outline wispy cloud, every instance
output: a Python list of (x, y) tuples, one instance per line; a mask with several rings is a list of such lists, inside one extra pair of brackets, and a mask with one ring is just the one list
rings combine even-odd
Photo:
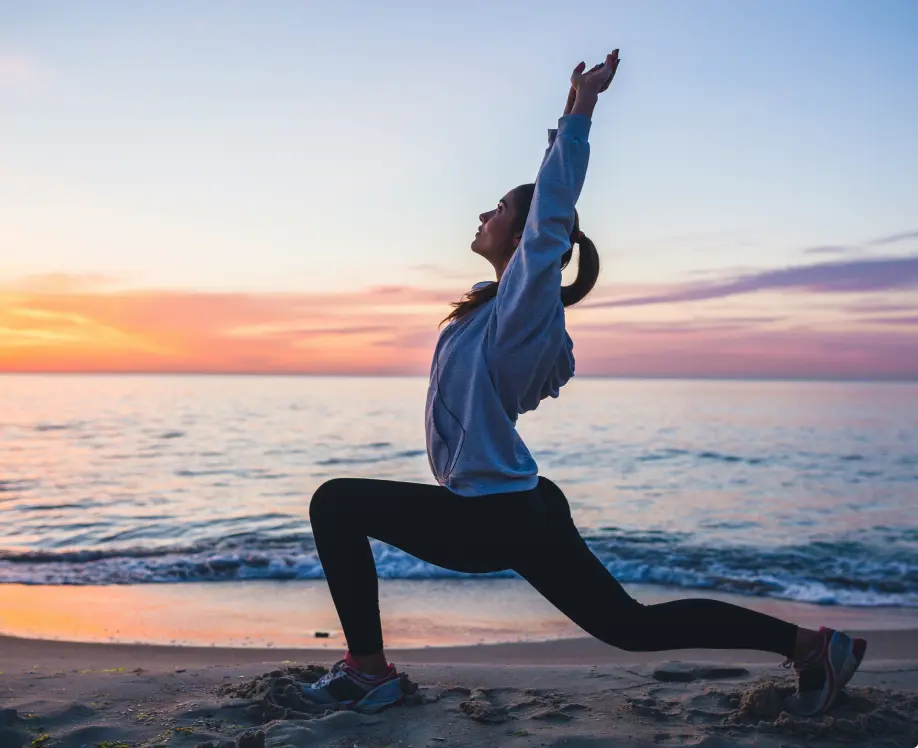
[(906, 241), (914, 239), (918, 239), (918, 230), (915, 230), (891, 235), (879, 238), (868, 243), (872, 246), (882, 246)]
[(821, 245), (803, 249), (801, 254), (808, 255), (852, 256), (863, 254), (868, 247), (886, 246), (911, 240), (918, 239), (918, 229), (884, 236), (867, 241), (860, 245)]
[(682, 303), (723, 298), (769, 290), (807, 291), (813, 293), (846, 293), (918, 288), (918, 256), (907, 257), (874, 258), (805, 265), (749, 274), (718, 282), (681, 284), (664, 293), (621, 299), (591, 302), (584, 305), (592, 308), (631, 307), (661, 304)]

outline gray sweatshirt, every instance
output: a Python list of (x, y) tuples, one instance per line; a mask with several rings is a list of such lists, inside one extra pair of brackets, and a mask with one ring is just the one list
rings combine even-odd
[(560, 297), (562, 255), (569, 249), (576, 205), (588, 168), (590, 119), (580, 114), (561, 117), (558, 129), (549, 131), (549, 145), (537, 178), (532, 204), (520, 243), (499, 282), (496, 297), (441, 330), (432, 362), (426, 406), (426, 435), (428, 459), (436, 481), (459, 495), (474, 496), (529, 490), (537, 485), (539, 468), (515, 428), (518, 415), (535, 409), (546, 396), (556, 397), (574, 373), (573, 343), (565, 328), (565, 313)]

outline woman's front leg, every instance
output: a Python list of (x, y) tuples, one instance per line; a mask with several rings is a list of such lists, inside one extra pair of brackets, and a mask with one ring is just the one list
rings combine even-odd
[(369, 538), (378, 539), (430, 564), (460, 572), (481, 573), (505, 570), (512, 564), (514, 538), (526, 534), (526, 496), (461, 497), (440, 486), (379, 480), (346, 478), (327, 481), (317, 490), (310, 505), (310, 517), (317, 550), (350, 651), (367, 673), (386, 667), (379, 610), (377, 574)]

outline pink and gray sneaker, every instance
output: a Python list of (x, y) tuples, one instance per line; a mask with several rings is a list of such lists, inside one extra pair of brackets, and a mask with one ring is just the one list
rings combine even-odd
[(823, 636), (823, 642), (820, 648), (803, 661), (786, 660), (783, 666), (788, 668), (793, 666), (798, 676), (798, 691), (786, 699), (784, 705), (786, 710), (798, 716), (817, 716), (830, 708), (843, 688), (851, 679), (861, 663), (865, 654), (867, 643), (864, 638), (853, 638), (832, 629), (822, 627), (818, 630)]
[(302, 686), (303, 697), (318, 705), (336, 709), (348, 709), (364, 713), (374, 714), (387, 707), (401, 702), (403, 697), (400, 678), (394, 666), (390, 665), (387, 673), (380, 676), (370, 676), (360, 671), (346, 658), (336, 663), (327, 674), (314, 683)]

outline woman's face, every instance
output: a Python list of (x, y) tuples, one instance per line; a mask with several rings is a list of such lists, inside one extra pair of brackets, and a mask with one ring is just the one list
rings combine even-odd
[(508, 260), (520, 241), (521, 233), (512, 231), (516, 216), (513, 197), (513, 190), (502, 198), (494, 209), (480, 214), (479, 219), (481, 224), (471, 244), (472, 251), (489, 260), (493, 264)]

